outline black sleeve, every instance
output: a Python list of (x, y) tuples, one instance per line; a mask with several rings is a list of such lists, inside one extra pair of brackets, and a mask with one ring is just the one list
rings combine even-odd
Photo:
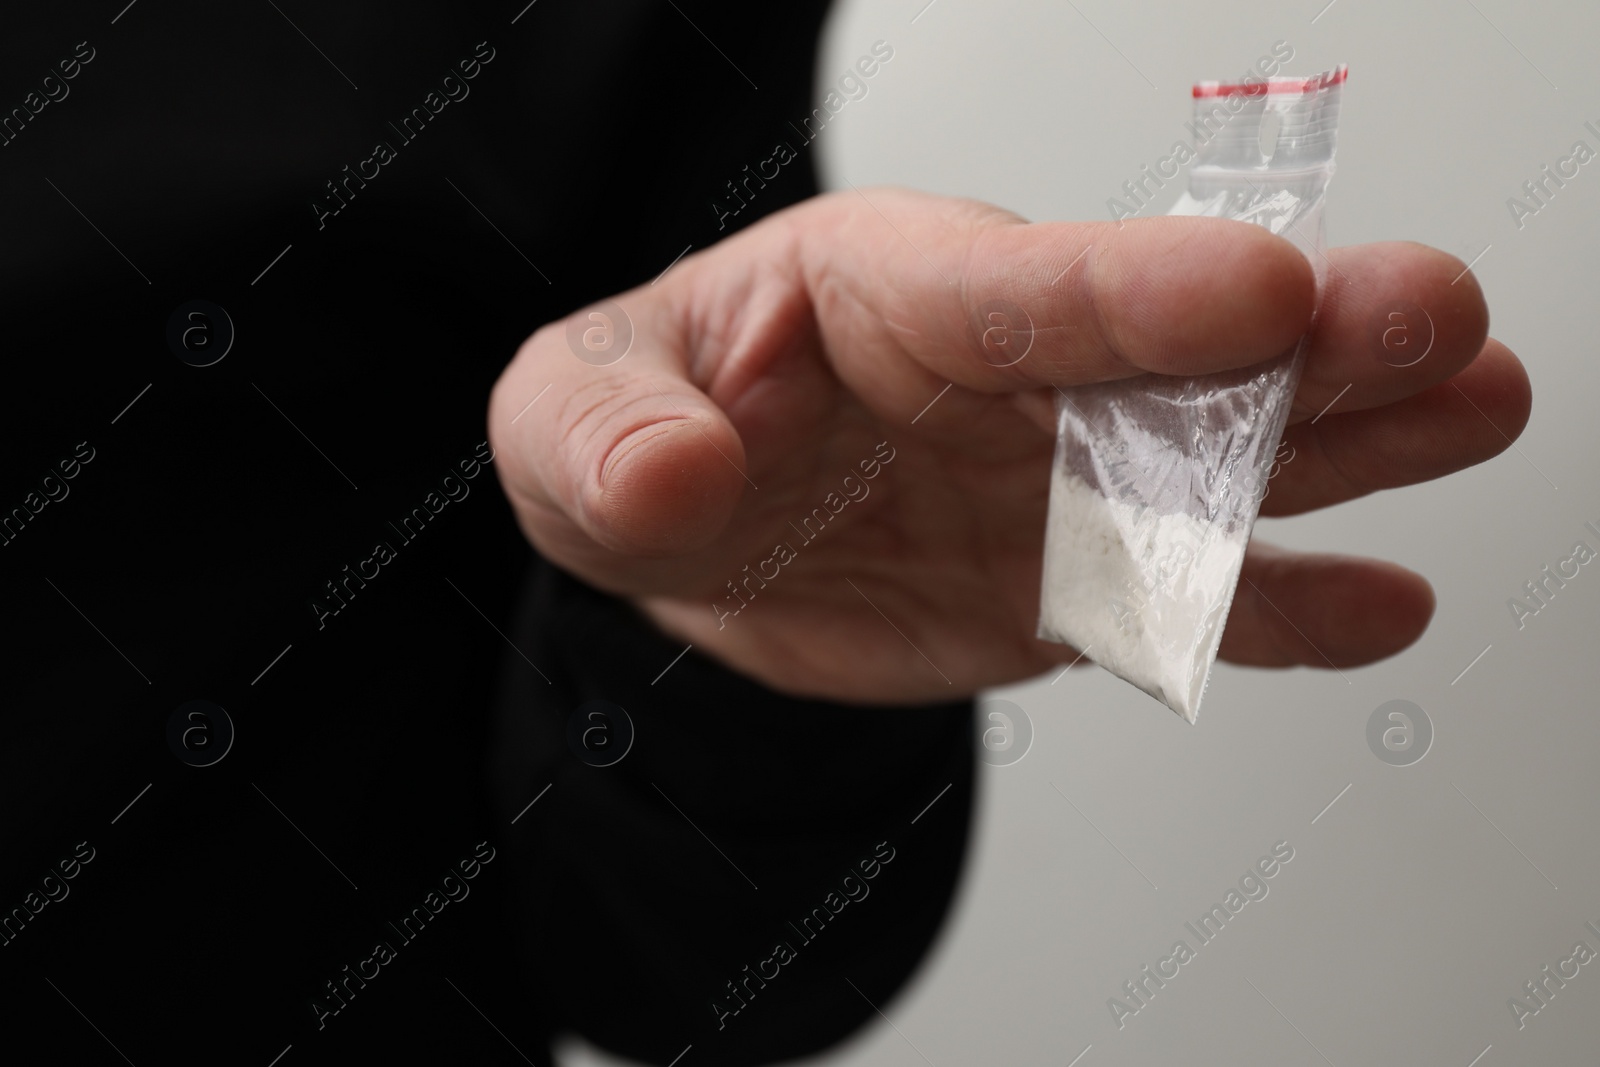
[(691, 1044), (695, 1063), (758, 1064), (814, 1053), (845, 1036), (891, 997), (929, 947), (953, 893), (966, 841), (974, 780), (971, 709), (966, 703), (896, 709), (850, 707), (782, 697), (661, 636), (629, 608), (546, 566), (532, 576), (514, 639), (528, 659), (508, 658), (503, 673), (494, 776), (501, 814), (518, 823), (506, 836), (515, 947), (538, 983), (527, 993), (596, 1043), (645, 1062), (666, 1063)]
[[(490, 386), (521, 340), (540, 324), (653, 277), (677, 256), (813, 194), (810, 67), (824, 5), (816, 1), (759, 8), (716, 0), (502, 3), (201, 4), (181, 2), (36, 5), (0, 41), (0, 314), (8, 349), (0, 370), (0, 575), (8, 619), (0, 774), (0, 961), (11, 1046), (49, 1045), (60, 1062), (366, 1062), (541, 1062), (563, 1028), (658, 1063), (754, 1062), (827, 1043), (880, 1006), (928, 946), (958, 873), (971, 796), (970, 714), (961, 707), (890, 712), (793, 703), (663, 641), (624, 605), (585, 589), (533, 557), (499, 493), (482, 419)], [(635, 744), (620, 763), (596, 768), (564, 740), (574, 711), (596, 699), (627, 709)], [(818, 903), (832, 919), (737, 1015), (711, 1010)], [(783, 140), (798, 158), (731, 212), (726, 187)], [(882, 842), (896, 853), (834, 917), (827, 895)]]

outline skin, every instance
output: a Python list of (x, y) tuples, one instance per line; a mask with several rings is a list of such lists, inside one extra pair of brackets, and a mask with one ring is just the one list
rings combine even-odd
[[(664, 632), (781, 692), (848, 702), (898, 704), (955, 698), (1042, 673), (1077, 656), (1076, 649), (1035, 639), (1056, 387), (1156, 373), (1193, 376), (1275, 358), (1312, 327), (1316, 285), (1310, 263), (1293, 246), (1256, 225), (1177, 216), (1112, 223), (1030, 223), (990, 205), (889, 188), (825, 195), (777, 214), (679, 263), (657, 282), (617, 296), (636, 332), (627, 357), (607, 367), (586, 364), (568, 346), (567, 320), (545, 326), (525, 342), (493, 390), (488, 418), (498, 474), (526, 535), (544, 556), (593, 585), (628, 599)], [(1488, 310), (1475, 279), (1454, 256), (1415, 243), (1379, 243), (1335, 250), (1286, 439), (1296, 455), (1272, 481), (1263, 515), (1291, 515), (1446, 475), (1498, 455), (1525, 426), (1532, 402), (1527, 374), (1512, 352), (1487, 336)], [(1384, 560), (1288, 551), (1252, 540), (1221, 648), (1222, 659), (1254, 666), (1354, 667), (1393, 655), (1420, 637), (1435, 607), (1423, 577)], [(971, 322), (980, 304), (1002, 298), (1026, 309), (1036, 328), (1026, 359), (1005, 368), (979, 344)], [(1425, 359), (1401, 368), (1379, 359), (1371, 325), (1404, 301), (1426, 308), (1437, 333)], [(812, 543), (793, 528), (886, 440), (895, 457)], [(738, 616), (719, 620), (712, 604), (739, 607), (726, 588), (787, 541), (799, 552)]]

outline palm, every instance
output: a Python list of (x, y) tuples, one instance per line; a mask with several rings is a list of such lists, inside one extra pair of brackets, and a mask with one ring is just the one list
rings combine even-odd
[(976, 456), (971, 433), (955, 432), (944, 442), (927, 431), (950, 430), (931, 411), (911, 429), (870, 418), (852, 398), (838, 417), (798, 437), (812, 447), (750, 457), (759, 490), (748, 492), (723, 537), (693, 557), (671, 561), (661, 578), (673, 592), (652, 599), (649, 609), (676, 622), (712, 650), (733, 642), (764, 648), (775, 667), (770, 684), (863, 701), (946, 698), (1043, 670), (1064, 649), (1033, 640), (1052, 439), (1003, 399), (1010, 443), (984, 442), (986, 455)]

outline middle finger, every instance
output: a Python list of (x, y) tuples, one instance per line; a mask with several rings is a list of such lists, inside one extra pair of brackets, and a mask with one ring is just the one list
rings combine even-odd
[(1380, 407), (1421, 392), (1455, 375), (1479, 354), (1488, 335), (1488, 313), (1480, 287), (1461, 261), (1437, 249), (1411, 242), (1386, 242), (1330, 250), (1326, 285), (1303, 375), (1290, 416), (1290, 424), (1317, 417), (1322, 411), (1349, 412)]

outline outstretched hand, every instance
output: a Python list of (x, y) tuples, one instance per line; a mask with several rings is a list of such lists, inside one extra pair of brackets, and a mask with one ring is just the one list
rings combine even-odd
[[(594, 585), (634, 601), (661, 629), (779, 691), (860, 703), (904, 703), (962, 696), (1073, 661), (1076, 650), (1035, 639), (1056, 387), (1155, 373), (1192, 376), (1276, 358), (1312, 325), (1313, 270), (1299, 250), (1257, 226), (1215, 219), (1166, 217), (1111, 223), (1030, 223), (989, 205), (885, 188), (826, 195), (781, 212), (676, 265), (658, 282), (614, 297), (634, 335), (623, 359), (603, 350), (627, 325), (597, 318), (599, 353), (568, 342), (590, 328), (589, 308), (535, 332), (504, 372), (492, 395), (488, 421), (500, 478), (526, 534), (545, 557)], [(1529, 382), (1516, 356), (1487, 335), (1488, 313), (1476, 281), (1453, 256), (1413, 243), (1383, 243), (1333, 250), (1320, 313), (1285, 439), (1296, 457), (1273, 479), (1263, 515), (1294, 514), (1448, 474), (1497, 455), (1524, 427), (1531, 404)], [(1356, 666), (1394, 654), (1419, 637), (1435, 607), (1428, 582), (1383, 560), (1285, 551), (1253, 540), (1221, 646), (1221, 658), (1248, 665)], [(1425, 308), (1431, 345), (1422, 359), (1382, 349), (1387, 311)], [(1034, 328), (1026, 356), (1015, 362), (1006, 336), (984, 337), (986, 302), (1023, 309)]]

